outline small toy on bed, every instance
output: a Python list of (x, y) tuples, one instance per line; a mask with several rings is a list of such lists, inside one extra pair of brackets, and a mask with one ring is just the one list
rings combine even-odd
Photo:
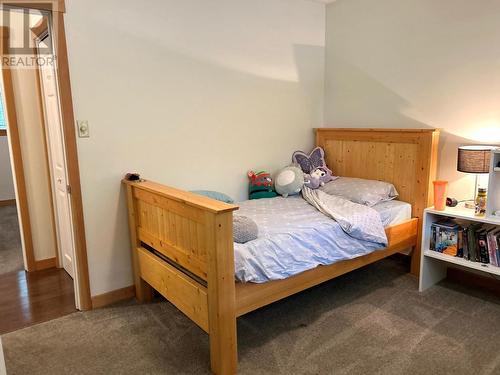
[(304, 185), (311, 189), (318, 189), (319, 187), (324, 186), (326, 182), (332, 181), (331, 171), (329, 169), (322, 167), (318, 167), (310, 174), (304, 174)]
[(317, 147), (308, 155), (302, 151), (295, 151), (292, 156), (293, 163), (298, 165), (305, 174), (312, 176), (312, 179), (319, 178), (320, 182), (320, 186), (322, 186), (326, 183), (334, 179), (332, 172), (327, 166), (325, 160), (325, 155), (324, 151), (321, 147)]
[(127, 173), (124, 178), (127, 181), (131, 181), (135, 182), (138, 181), (142, 181), (139, 173)]
[(255, 173), (254, 171), (248, 171), (247, 175), (249, 179), (249, 199), (272, 198), (278, 196), (274, 190), (273, 182), (271, 178), (269, 173), (263, 171)]
[(278, 174), (276, 178), (275, 186), (277, 193), (281, 195), (286, 198), (287, 196), (297, 194), (301, 191), (304, 185), (304, 174), (300, 168), (295, 166), (289, 166), (282, 169)]
[(237, 243), (244, 243), (258, 238), (258, 227), (254, 220), (246, 216), (238, 215), (233, 215), (233, 241)]

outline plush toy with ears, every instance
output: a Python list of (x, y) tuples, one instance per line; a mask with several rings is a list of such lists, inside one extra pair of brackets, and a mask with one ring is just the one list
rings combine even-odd
[(304, 185), (304, 174), (300, 168), (294, 166), (286, 167), (279, 172), (276, 178), (275, 185), (277, 193), (281, 195), (286, 198), (290, 195), (298, 194), (302, 189)]
[(310, 174), (304, 174), (304, 185), (312, 189), (316, 189), (320, 187), (325, 185), (325, 183), (331, 181), (332, 179), (331, 171), (327, 168), (322, 167), (318, 167), (313, 170)]

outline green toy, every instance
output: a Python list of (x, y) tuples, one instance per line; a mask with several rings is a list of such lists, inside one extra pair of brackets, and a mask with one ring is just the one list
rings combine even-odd
[(269, 173), (262, 171), (256, 173), (252, 171), (248, 171), (248, 177), (250, 181), (249, 186), (249, 199), (272, 198), (278, 196), (274, 190), (273, 183)]

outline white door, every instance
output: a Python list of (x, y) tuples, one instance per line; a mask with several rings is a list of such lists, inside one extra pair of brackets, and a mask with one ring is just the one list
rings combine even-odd
[[(60, 260), (61, 264), (68, 274), (73, 278), (75, 277), (74, 260), (74, 245), (69, 185), (68, 184), (66, 162), (65, 148), (64, 147), (57, 81), (57, 77), (53, 66), (46, 65), (40, 68), (40, 76), (43, 107), (44, 111), (49, 159), (49, 166), (54, 199), (54, 213)], [(48, 37), (38, 43), (49, 43)]]

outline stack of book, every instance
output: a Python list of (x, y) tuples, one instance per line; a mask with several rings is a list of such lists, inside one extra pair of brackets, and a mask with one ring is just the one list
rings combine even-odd
[(431, 229), (430, 250), (436, 251), (447, 255), (459, 257), (475, 262), (479, 262), (499, 267), (500, 265), (500, 228), (499, 226), (476, 223), (466, 224), (460, 224), (448, 218), (447, 220), (436, 222), (431, 225)]

